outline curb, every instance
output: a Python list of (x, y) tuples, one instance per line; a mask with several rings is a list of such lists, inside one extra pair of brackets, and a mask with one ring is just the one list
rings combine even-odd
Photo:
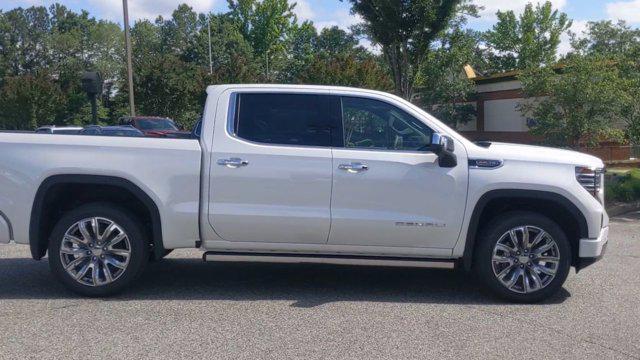
[(640, 211), (640, 201), (629, 203), (623, 203), (615, 204), (611, 206), (606, 209), (609, 217), (613, 217), (636, 211)]

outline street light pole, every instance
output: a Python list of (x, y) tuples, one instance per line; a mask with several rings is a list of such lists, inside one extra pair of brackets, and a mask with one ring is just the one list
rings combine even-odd
[(125, 42), (127, 61), (128, 83), (129, 92), (130, 112), (130, 116), (135, 116), (135, 106), (134, 99), (133, 80), (132, 61), (131, 50), (131, 46), (129, 25), (128, 6), (127, 0), (123, 0), (124, 23), (125, 35)]
[(209, 58), (210, 76), (212, 73), (212, 58), (211, 39), (211, 29), (210, 18), (210, 14), (207, 15), (208, 23), (208, 34), (209, 52)]

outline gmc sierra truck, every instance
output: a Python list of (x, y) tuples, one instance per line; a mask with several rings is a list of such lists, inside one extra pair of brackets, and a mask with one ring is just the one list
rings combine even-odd
[(33, 259), (47, 257), (54, 276), (70, 289), (86, 296), (106, 296), (122, 290), (139, 276), (149, 260), (159, 260), (174, 248), (200, 248), (206, 261), (302, 262), (386, 266), (461, 268), (473, 273), (490, 290), (509, 301), (532, 302), (548, 298), (562, 286), (572, 266), (578, 271), (602, 258), (607, 242), (609, 220), (603, 204), (604, 163), (597, 158), (577, 152), (534, 146), (471, 142), (413, 104), (387, 93), (340, 87), (265, 85), (227, 85), (210, 87), (197, 139), (177, 139), (25, 134), (0, 134), (0, 243), (29, 244)]

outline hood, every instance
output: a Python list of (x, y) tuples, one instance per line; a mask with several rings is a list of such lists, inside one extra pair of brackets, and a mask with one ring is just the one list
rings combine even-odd
[(479, 157), (477, 158), (488, 157), (500, 160), (513, 160), (537, 162), (567, 164), (579, 166), (600, 167), (604, 167), (603, 161), (595, 156), (575, 151), (548, 147), (505, 143), (491, 143), (491, 145), (487, 148), (477, 146), (473, 151), (470, 151), (470, 158)]

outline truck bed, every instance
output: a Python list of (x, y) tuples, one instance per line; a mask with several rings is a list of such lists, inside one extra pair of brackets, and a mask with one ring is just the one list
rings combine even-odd
[(120, 177), (134, 184), (144, 191), (157, 203), (162, 223), (162, 231), (166, 248), (192, 247), (199, 238), (198, 224), (201, 162), (201, 148), (197, 139), (132, 138), (120, 137), (10, 133), (1, 132), (0, 137), (0, 209), (12, 229), (11, 240), (23, 244), (29, 244), (29, 225), (34, 198), (41, 184), (48, 178), (61, 174), (68, 176), (88, 174), (98, 176)]

